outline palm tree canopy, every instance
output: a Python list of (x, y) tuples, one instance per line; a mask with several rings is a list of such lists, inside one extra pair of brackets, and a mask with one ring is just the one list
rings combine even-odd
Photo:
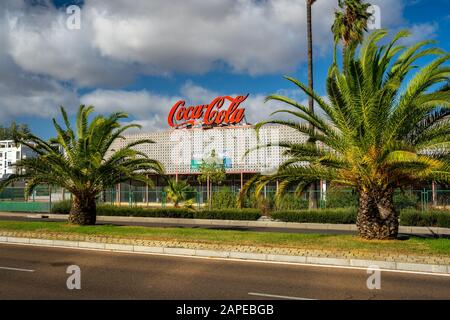
[(53, 118), (53, 124), (57, 133), (56, 137), (46, 141), (30, 133), (20, 133), (15, 138), (17, 143), (27, 146), (36, 153), (36, 157), (23, 159), (16, 163), (17, 173), (1, 182), (0, 189), (15, 181), (27, 180), (26, 193), (28, 194), (37, 186), (41, 184), (57, 185), (66, 189), (75, 195), (85, 196), (89, 195), (94, 196), (117, 183), (131, 179), (151, 184), (151, 180), (147, 179), (147, 173), (152, 172), (163, 173), (163, 167), (158, 161), (150, 159), (146, 154), (133, 149), (134, 146), (154, 142), (146, 139), (133, 142), (118, 150), (109, 150), (115, 140), (123, 138), (122, 133), (131, 128), (140, 128), (140, 125), (132, 124), (122, 126), (119, 121), (129, 117), (126, 113), (121, 112), (113, 113), (108, 116), (98, 115), (89, 123), (89, 115), (94, 111), (94, 107), (81, 105), (78, 111), (76, 119), (76, 129), (72, 129), (67, 113), (63, 107), (60, 107), (65, 129)]
[(187, 182), (183, 180), (177, 181), (172, 178), (167, 179), (168, 185), (165, 189), (167, 194), (167, 198), (173, 202), (177, 206), (181, 202), (189, 200), (194, 198), (196, 194), (195, 193), (195, 189), (190, 186)]
[(364, 37), (364, 32), (367, 31), (367, 22), (371, 15), (367, 10), (371, 5), (368, 3), (362, 3), (361, 0), (339, 0), (338, 4), (341, 11), (335, 11), (335, 20), (331, 28), (334, 35), (334, 40), (337, 44), (341, 39), (344, 46), (348, 46), (351, 42), (361, 43)]
[[(448, 183), (450, 179), (450, 67), (445, 65), (450, 55), (435, 47), (430, 47), (431, 41), (423, 41), (408, 47), (397, 44), (400, 39), (409, 35), (408, 31), (401, 31), (386, 45), (377, 45), (388, 33), (384, 30), (376, 30), (364, 41), (358, 52), (347, 49), (348, 61), (341, 70), (335, 63), (331, 67), (326, 81), (327, 99), (321, 97), (295, 78), (285, 77), (313, 98), (321, 109), (317, 114), (310, 112), (308, 108), (285, 96), (271, 95), (266, 99), (281, 101), (293, 108), (274, 112), (292, 115), (292, 120), (268, 120), (256, 124), (256, 130), (267, 124), (275, 124), (287, 126), (319, 142), (315, 145), (304, 143), (280, 143), (290, 159), (281, 165), (277, 173), (265, 176), (256, 176), (246, 184), (242, 196), (255, 184), (257, 193), (269, 182), (279, 181), (278, 196), (288, 187), (295, 187), (297, 191), (301, 191), (316, 179), (324, 179), (337, 185), (350, 186), (361, 192), (373, 190), (389, 190), (414, 183), (433, 180)], [(418, 70), (414, 65), (417, 58), (435, 56), (434, 60)], [(314, 123), (314, 131), (304, 121)]]

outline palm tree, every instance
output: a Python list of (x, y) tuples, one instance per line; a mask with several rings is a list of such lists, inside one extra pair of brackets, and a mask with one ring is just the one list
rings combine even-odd
[(336, 59), (336, 51), (339, 41), (342, 41), (343, 49), (343, 62), (345, 59), (346, 48), (350, 46), (354, 47), (362, 42), (364, 38), (364, 34), (367, 30), (367, 23), (371, 15), (367, 10), (371, 5), (368, 3), (362, 3), (361, 0), (339, 0), (338, 4), (341, 11), (335, 11), (335, 20), (331, 28), (334, 38), (334, 59)]
[[(313, 90), (313, 49), (312, 42), (313, 44), (312, 33), (312, 20), (311, 16), (312, 6), (316, 0), (306, 0), (307, 22), (307, 36), (308, 58), (308, 83), (310, 90)], [(310, 209), (319, 207), (318, 206), (317, 181), (311, 184), (309, 194), (309, 207)], [(308, 97), (308, 102), (310, 112), (314, 112), (314, 101), (312, 97)], [(315, 130), (313, 125), (310, 121), (310, 126), (311, 130)], [(315, 144), (315, 140), (311, 139), (309, 142), (312, 144)]]
[(186, 181), (180, 180), (182, 181), (177, 181), (172, 178), (167, 179), (168, 185), (165, 190), (167, 195), (168, 199), (173, 202), (175, 207), (179, 207), (179, 203), (182, 202), (193, 199), (195, 195), (195, 191)]
[(135, 180), (151, 184), (151, 180), (146, 176), (150, 172), (162, 173), (163, 169), (159, 162), (148, 158), (146, 154), (133, 149), (133, 147), (154, 142), (146, 139), (135, 141), (116, 151), (109, 149), (117, 139), (123, 138), (122, 133), (131, 128), (140, 128), (140, 125), (132, 124), (121, 126), (119, 120), (127, 118), (128, 114), (120, 112), (113, 113), (107, 117), (99, 114), (88, 124), (88, 117), (95, 110), (93, 106), (86, 107), (82, 104), (78, 111), (76, 121), (76, 134), (72, 128), (65, 110), (62, 106), (61, 111), (65, 126), (64, 130), (53, 118), (53, 124), (58, 135), (47, 142), (30, 133), (18, 134), (14, 139), (19, 143), (27, 146), (33, 150), (37, 156), (20, 160), (16, 164), (19, 174), (12, 175), (0, 183), (0, 189), (18, 180), (27, 180), (26, 195), (30, 194), (40, 184), (57, 185), (72, 193), (72, 202), (68, 222), (81, 225), (96, 224), (96, 199), (102, 191), (124, 181)]
[[(281, 165), (276, 174), (267, 176), (257, 175), (244, 186), (240, 201), (255, 184), (257, 196), (266, 183), (280, 180), (278, 198), (286, 188), (294, 188), (300, 193), (312, 182), (320, 178), (330, 181), (333, 185), (353, 187), (359, 193), (359, 205), (357, 215), (357, 226), (361, 237), (369, 239), (387, 239), (396, 238), (398, 231), (398, 215), (393, 203), (394, 190), (415, 183), (436, 180), (444, 183), (450, 181), (450, 87), (448, 83), (439, 88), (435, 87), (448, 81), (450, 74), (450, 67), (443, 64), (450, 59), (450, 55), (435, 47), (426, 47), (432, 41), (421, 41), (409, 47), (397, 45), (398, 40), (409, 35), (408, 31), (400, 31), (386, 47), (377, 45), (388, 33), (384, 30), (376, 30), (364, 41), (358, 53), (353, 51), (347, 64), (341, 69), (335, 63), (331, 66), (326, 82), (329, 103), (296, 79), (285, 77), (314, 99), (326, 116), (320, 117), (298, 102), (283, 96), (271, 95), (266, 100), (279, 100), (294, 108), (276, 111), (296, 117), (292, 120), (270, 120), (258, 123), (256, 130), (267, 124), (278, 124), (292, 128), (317, 140), (319, 145), (288, 143), (279, 144), (291, 158)], [(422, 57), (430, 58), (431, 54), (437, 57), (428, 64), (411, 75), (416, 60)], [(295, 118), (313, 123), (316, 130), (301, 122), (295, 122)]]

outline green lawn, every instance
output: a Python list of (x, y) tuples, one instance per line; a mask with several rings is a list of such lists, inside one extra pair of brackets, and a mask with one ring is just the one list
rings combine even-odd
[(23, 231), (48, 232), (62, 234), (76, 234), (156, 240), (182, 241), (220, 244), (241, 245), (287, 247), (306, 249), (317, 249), (345, 251), (359, 251), (407, 254), (418, 254), (450, 256), (450, 239), (428, 239), (413, 237), (405, 240), (385, 241), (370, 241), (361, 239), (353, 235), (294, 234), (290, 233), (260, 232), (225, 230), (216, 230), (197, 228), (178, 228), (172, 227), (162, 228), (131, 226), (114, 226), (110, 225), (92, 226), (76, 226), (67, 224), (63, 222), (32, 222), (10, 221), (0, 221), (0, 231)]

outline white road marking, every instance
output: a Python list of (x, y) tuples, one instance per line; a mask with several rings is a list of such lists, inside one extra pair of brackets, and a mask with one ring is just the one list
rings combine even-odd
[(0, 269), (5, 270), (15, 271), (28, 272), (35, 272), (35, 270), (27, 269), (16, 268), (10, 267), (1, 267), (0, 265)]
[(276, 298), (294, 300), (317, 300), (315, 299), (314, 299), (298, 297), (289, 296), (277, 295), (270, 294), (258, 293), (249, 292), (248, 294), (254, 296), (259, 296), (263, 297)]

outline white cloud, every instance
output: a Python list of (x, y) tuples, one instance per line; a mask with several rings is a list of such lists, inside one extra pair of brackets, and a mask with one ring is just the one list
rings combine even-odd
[(46, 75), (65, 81), (73, 81), (81, 87), (98, 85), (109, 86), (118, 86), (130, 82), (133, 78), (136, 70), (124, 63), (116, 63), (112, 60), (101, 56), (100, 52), (92, 48), (92, 46), (88, 24), (81, 30), (69, 30), (66, 26), (67, 14), (54, 10), (37, 8), (30, 11), (9, 12), (5, 15), (8, 29), (8, 53), (16, 64), (28, 72)]
[[(99, 112), (109, 112), (113, 109), (122, 109), (131, 113), (148, 128), (157, 128), (165, 125), (167, 111), (179, 97), (161, 95), (149, 90), (133, 92), (117, 89), (132, 82), (135, 77), (149, 74), (163, 76), (179, 73), (197, 74), (217, 70), (257, 75), (269, 73), (280, 73), (292, 71), (306, 58), (306, 24), (305, 1), (293, 0), (171, 0), (134, 0), (131, 6), (128, 0), (85, 0), (81, 18), (81, 30), (68, 30), (65, 24), (66, 14), (52, 6), (49, 0), (40, 1), (46, 6), (28, 6), (24, 0), (2, 0), (0, 11), (0, 102), (3, 121), (22, 115), (53, 116), (61, 103), (69, 108), (76, 108), (79, 102), (77, 92), (81, 87), (95, 90), (81, 98), (81, 102), (94, 104)], [(330, 27), (333, 21), (333, 13), (337, 1), (316, 1), (313, 7), (313, 30), (316, 57), (329, 51), (332, 41)], [(382, 27), (398, 26), (406, 23), (403, 17), (404, 3), (397, 0), (373, 0), (372, 3), (381, 5)], [(187, 81), (179, 90), (179, 95), (186, 98), (189, 103), (208, 103), (213, 97), (222, 94)], [(251, 122), (259, 121), (272, 111), (273, 102), (264, 104), (264, 94), (250, 96), (245, 104)], [(437, 25), (432, 24), (412, 25), (414, 37), (423, 38), (430, 37), (436, 32)], [(297, 100), (305, 98), (296, 96)]]
[[(29, 72), (48, 75), (60, 80), (73, 81), (80, 86), (119, 86), (130, 81), (138, 74), (168, 75), (174, 73), (203, 73), (217, 69), (256, 75), (270, 73), (290, 72), (306, 59), (306, 24), (305, 1), (291, 0), (270, 0), (266, 1), (246, 0), (171, 0), (135, 0), (131, 6), (127, 0), (86, 0), (81, 14), (81, 30), (70, 30), (66, 28), (67, 14), (50, 6), (46, 8), (36, 7), (24, 9), (13, 1), (7, 3), (9, 26), (8, 30), (9, 42), (8, 52), (19, 66)], [(333, 11), (336, 5), (333, 1), (317, 1), (313, 7), (313, 23), (314, 43), (320, 54), (330, 49), (332, 40), (330, 29), (333, 19)], [(401, 20), (402, 10), (401, 0), (377, 0), (382, 9), (384, 25), (394, 24)]]
[(412, 45), (420, 41), (427, 40), (429, 40), (435, 38), (437, 30), (438, 30), (438, 24), (436, 23), (424, 23), (420, 24), (413, 24), (409, 29), (410, 33), (411, 31), (411, 36), (402, 40), (402, 44), (408, 45)]
[[(26, 72), (17, 65), (5, 49), (8, 47), (8, 28), (7, 21), (0, 19), (0, 43), (2, 43), (0, 50), (0, 108), (2, 112), (0, 119), (1, 125), (19, 116), (25, 116), (50, 117), (54, 116), (60, 105), (72, 106), (78, 102), (77, 92), (69, 86), (61, 84), (60, 82), (47, 76), (32, 74)], [(21, 8), (20, 4), (16, 1), (10, 1), (7, 5), (15, 6), (17, 8)], [(4, 12), (0, 7), (0, 17)]]

